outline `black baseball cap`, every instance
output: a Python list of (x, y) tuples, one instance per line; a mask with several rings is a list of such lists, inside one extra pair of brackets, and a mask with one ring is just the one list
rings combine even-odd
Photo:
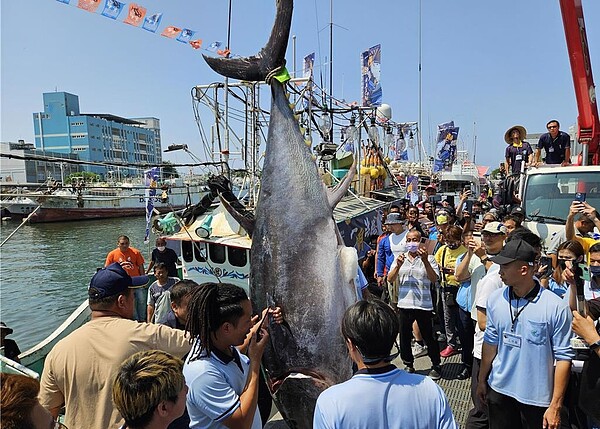
[(507, 242), (498, 255), (489, 258), (491, 261), (500, 265), (504, 265), (519, 260), (533, 264), (537, 258), (538, 253), (530, 244), (523, 240), (518, 239)]

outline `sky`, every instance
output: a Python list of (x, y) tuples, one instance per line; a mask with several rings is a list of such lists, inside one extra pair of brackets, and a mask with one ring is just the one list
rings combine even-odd
[[(201, 53), (182, 43), (53, 0), (2, 0), (0, 4), (1, 67), (0, 88), (0, 141), (34, 141), (32, 112), (43, 111), (42, 93), (58, 90), (78, 94), (82, 113), (110, 113), (125, 117), (153, 116), (160, 119), (163, 148), (172, 143), (187, 144), (192, 152), (200, 153), (199, 131), (194, 119), (190, 91), (193, 86), (222, 80), (204, 63)], [(473, 154), (473, 142), (477, 140), (476, 163), (496, 167), (505, 154), (504, 131), (519, 123), (531, 133), (545, 132), (545, 125), (549, 119), (558, 119), (564, 132), (577, 121), (577, 109), (558, 0), (422, 0), (422, 136), (426, 148), (435, 136), (437, 124), (453, 120), (460, 129), (460, 146)], [(360, 52), (380, 43), (382, 51), (381, 78), (383, 102), (391, 105), (395, 122), (418, 121), (418, 80), (419, 0), (372, 1), (347, 0), (333, 2), (333, 93), (348, 101), (360, 100)], [(220, 0), (138, 0), (150, 12), (164, 13), (159, 33), (167, 24), (196, 30), (204, 44), (227, 40), (228, 1)], [(291, 33), (296, 36), (296, 62), (300, 70), (303, 56), (316, 51), (317, 74), (328, 60), (330, 3), (323, 0), (296, 0)], [(275, 0), (232, 0), (231, 50), (234, 55), (249, 56), (259, 51), (269, 37), (275, 10)], [(600, 1), (583, 0), (591, 60), (598, 82), (600, 74)], [(165, 153), (165, 159), (178, 163), (192, 162), (184, 152)], [(288, 69), (292, 70), (294, 58), (291, 41), (287, 53)]]

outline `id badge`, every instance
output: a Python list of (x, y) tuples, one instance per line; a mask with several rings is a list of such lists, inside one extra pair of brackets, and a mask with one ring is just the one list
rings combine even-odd
[(523, 159), (521, 154), (517, 155), (516, 154), (515, 160), (517, 161), (521, 161)]
[(521, 337), (518, 335), (511, 333), (507, 332), (503, 332), (503, 344), (504, 344), (510, 347), (519, 348), (521, 347)]
[(550, 147), (548, 151), (549, 153), (553, 153), (554, 151), (554, 147)]

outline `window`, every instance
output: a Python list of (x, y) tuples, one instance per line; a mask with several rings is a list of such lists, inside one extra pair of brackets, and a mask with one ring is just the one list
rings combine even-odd
[(247, 265), (248, 259), (248, 253), (246, 249), (236, 248), (230, 247), (226, 250), (228, 250), (228, 257), (229, 263), (233, 266), (239, 267), (243, 267)]
[(199, 262), (206, 262), (206, 243), (202, 242), (195, 242), (193, 248), (194, 246), (194, 252), (195, 260)]
[(193, 260), (193, 243), (190, 241), (183, 241), (181, 242), (182, 248), (182, 256), (185, 262), (192, 262)]
[(211, 243), (209, 245), (209, 253), (211, 262), (219, 264), (223, 264), (224, 263), (226, 259), (225, 246), (219, 244)]

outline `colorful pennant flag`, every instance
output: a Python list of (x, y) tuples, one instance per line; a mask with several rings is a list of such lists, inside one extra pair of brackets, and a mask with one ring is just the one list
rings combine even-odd
[(128, 16), (126, 18), (123, 22), (130, 25), (137, 27), (141, 25), (147, 12), (147, 9), (135, 3), (131, 3), (129, 6)]
[(100, 4), (100, 0), (78, 0), (78, 8), (94, 13), (98, 8)]
[(153, 33), (155, 33), (157, 30), (159, 26), (162, 19), (162, 13), (156, 13), (149, 16), (146, 16), (143, 23), (142, 28)]
[(202, 39), (195, 39), (197, 40), (192, 40), (189, 42), (192, 47), (192, 48), (196, 49), (200, 49), (202, 45)]
[[(64, 4), (70, 4), (86, 11), (96, 13), (101, 9), (101, 15), (111, 19), (116, 20), (121, 16), (124, 9), (127, 9), (127, 14), (122, 22), (136, 27), (140, 27), (152, 33), (157, 33), (160, 26), (163, 13), (158, 13), (148, 14), (146, 8), (138, 4), (134, 3), (128, 4), (118, 0), (77, 0), (76, 4), (71, 4), (71, 0), (56, 0)], [(164, 36), (178, 41), (185, 44), (189, 44), (194, 50), (202, 49), (203, 39), (193, 39), (197, 32), (190, 29), (173, 26), (168, 26), (160, 34)], [(219, 41), (214, 41), (205, 50), (213, 52), (220, 56), (229, 57), (231, 53), (227, 48), (221, 49), (225, 43)], [(101, 3), (105, 6), (99, 9)]]
[(106, 17), (116, 20), (124, 8), (125, 4), (116, 0), (106, 0), (104, 8), (101, 14)]
[(181, 32), (181, 28), (180, 28), (173, 26), (168, 26), (168, 27), (164, 29), (161, 35), (168, 38), (176, 38)]
[(189, 43), (194, 36), (196, 32), (186, 28), (184, 28), (176, 39), (178, 41), (186, 44)]

